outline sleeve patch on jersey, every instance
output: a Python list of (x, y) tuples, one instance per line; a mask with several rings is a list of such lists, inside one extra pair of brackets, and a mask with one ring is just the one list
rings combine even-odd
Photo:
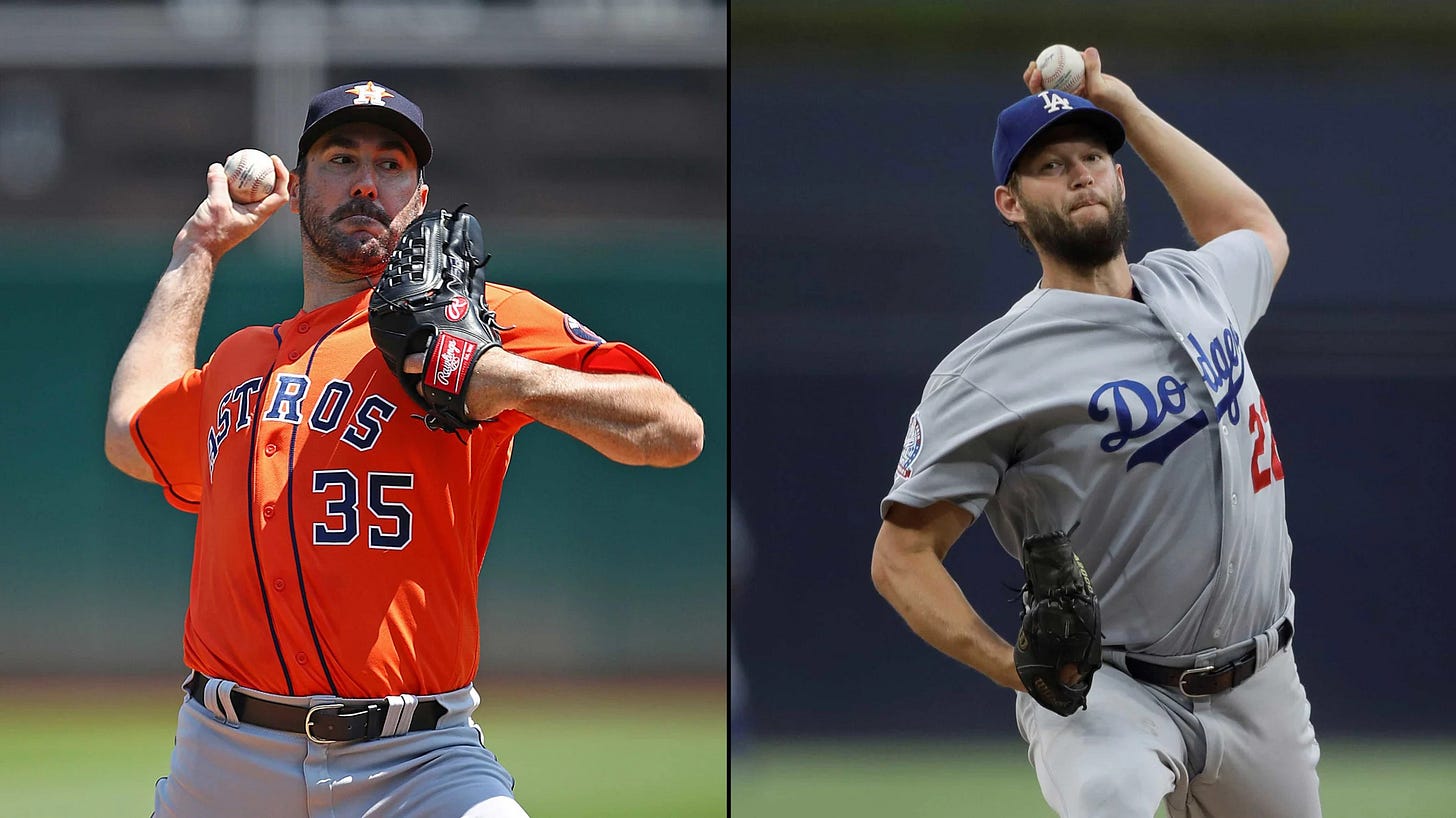
[(916, 412), (911, 417), (897, 471), (900, 477), (907, 478), (911, 476), (913, 465), (921, 450), (923, 441), (921, 425)]
[(564, 315), (564, 326), (569, 335), (580, 342), (590, 344), (597, 344), (604, 343), (604, 339), (599, 336), (583, 325), (570, 315)]

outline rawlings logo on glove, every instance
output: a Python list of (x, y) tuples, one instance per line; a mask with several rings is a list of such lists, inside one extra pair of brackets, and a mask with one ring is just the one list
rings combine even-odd
[(463, 375), (462, 362), (467, 359), (474, 360), (477, 344), (448, 332), (440, 332), (436, 348), (441, 351), (434, 358), (435, 366), (427, 370), (423, 383), (426, 387), (440, 390), (453, 394), (460, 394), (464, 385), (464, 377), (456, 378), (457, 374)]
[[(372, 339), (407, 393), (426, 410), (425, 423), (432, 429), (452, 431), (477, 427), (478, 423), (467, 414), (465, 399), (474, 364), (489, 349), (502, 345), (499, 326), (484, 294), (485, 283), (483, 269), (491, 256), (484, 251), (480, 223), (461, 206), (453, 212), (437, 211), (421, 215), (406, 228), (370, 298), (369, 317)], [(406, 356), (417, 353), (425, 354), (423, 374), (405, 373), (402, 367)]]

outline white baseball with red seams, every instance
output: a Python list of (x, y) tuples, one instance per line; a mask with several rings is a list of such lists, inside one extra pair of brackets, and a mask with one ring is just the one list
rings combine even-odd
[(1044, 87), (1049, 90), (1060, 90), (1077, 94), (1081, 94), (1085, 75), (1085, 63), (1082, 54), (1068, 45), (1056, 44), (1045, 48), (1037, 58), (1036, 63), (1042, 74)]
[(260, 201), (273, 191), (276, 181), (275, 169), (271, 159), (268, 155), (257, 149), (247, 148), (238, 151), (229, 156), (224, 164), (224, 169), (228, 179), (230, 197), (236, 202), (244, 204)]

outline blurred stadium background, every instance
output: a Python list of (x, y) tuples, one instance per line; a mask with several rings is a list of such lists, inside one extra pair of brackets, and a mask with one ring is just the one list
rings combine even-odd
[[(927, 374), (945, 353), (1034, 285), (1037, 269), (992, 208), (989, 154), (996, 112), (1025, 93), (1020, 71), (1047, 44), (1098, 45), (1106, 66), (1163, 115), (1229, 164), (1269, 200), (1291, 237), (1293, 257), (1265, 320), (1247, 342), (1274, 415), (1286, 475), (1298, 602), (1298, 655), (1322, 745), (1325, 816), (1456, 816), (1456, 722), (1444, 693), (1456, 670), (1448, 573), (1456, 516), (1449, 498), (1456, 474), (1448, 407), (1456, 396), (1456, 287), (1447, 240), (1453, 218), (1453, 5), (1433, 2), (1047, 2), (1035, 4), (925, 0), (897, 3), (737, 0), (731, 18), (731, 487), (753, 546), (733, 590), (732, 624), (747, 707), (735, 727), (730, 793), (735, 816), (1048, 816), (1012, 717), (1011, 696), (920, 642), (871, 587), (868, 564), (882, 498)], [(950, 554), (947, 563), (973, 603), (1003, 635), (1014, 632), (1017, 612), (1003, 584), (1020, 585), (1020, 570), (979, 523)], [(1168, 197), (1132, 152), (1124, 154), (1132, 221), (1131, 258), (1163, 245), (1191, 245)]]
[[(0, 426), (5, 462), (0, 543), (0, 725), (8, 752), (0, 766), (0, 816), (147, 815), (153, 781), (165, 772), (177, 702), (193, 518), (168, 508), (157, 490), (112, 471), (102, 455), (101, 432), (111, 373), (168, 258), (175, 233), (203, 195), (205, 166), (246, 145), (279, 154), (291, 166), (308, 99), (323, 87), (368, 78), (402, 89), (423, 107), (437, 156), (426, 174), (434, 203), (470, 202), (486, 228), (496, 278), (537, 292), (605, 336), (626, 340), (648, 353), (707, 422), (707, 450), (692, 466), (666, 473), (617, 466), (563, 435), (538, 427), (522, 432), (482, 579), (481, 721), (492, 746), (517, 776), (522, 803), (539, 815), (721, 815), (726, 813), (726, 394), (727, 4), (705, 0), (335, 0), (155, 0), (148, 2), (0, 3), (0, 277), (16, 295), (7, 350), (18, 364)], [(296, 217), (284, 212), (222, 262), (203, 327), (199, 359), (241, 325), (274, 323), (297, 312), (300, 297)]]

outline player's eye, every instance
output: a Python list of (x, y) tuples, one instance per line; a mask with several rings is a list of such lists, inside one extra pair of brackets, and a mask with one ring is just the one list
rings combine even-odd
[(340, 154), (332, 157), (328, 160), (330, 163), (337, 164), (348, 164), (353, 162), (353, 157), (345, 154)]

